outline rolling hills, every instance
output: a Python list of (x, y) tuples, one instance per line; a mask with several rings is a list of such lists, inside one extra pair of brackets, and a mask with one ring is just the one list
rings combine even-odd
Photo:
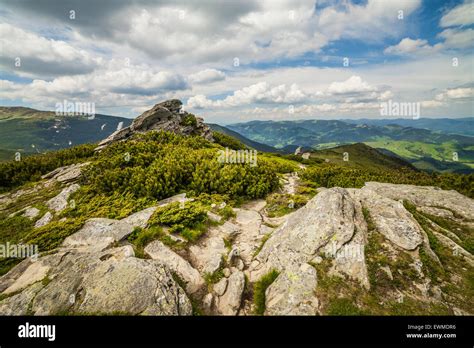
[(387, 150), (407, 160), (420, 169), (432, 171), (469, 173), (474, 170), (474, 137), (463, 135), (442, 133), (429, 130), (402, 126), (394, 124), (380, 125), (351, 123), (338, 120), (301, 120), (297, 121), (256, 121), (227, 125), (228, 128), (241, 134), (247, 138), (279, 148), (283, 148), (290, 145), (310, 147), (314, 149), (330, 148), (338, 145), (363, 142), (372, 147)]

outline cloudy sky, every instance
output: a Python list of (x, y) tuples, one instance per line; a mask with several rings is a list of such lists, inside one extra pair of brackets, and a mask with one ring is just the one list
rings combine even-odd
[(384, 101), (421, 103), (421, 117), (473, 117), (474, 81), (474, 0), (255, 0), (132, 1), (110, 0), (0, 0), (0, 105), (19, 105), (54, 111), (56, 103), (64, 101), (94, 102), (98, 113), (134, 117), (158, 102), (171, 98), (180, 98), (187, 110), (204, 117), (206, 121), (224, 124), (255, 119), (268, 120), (293, 119), (380, 118), (380, 105)]

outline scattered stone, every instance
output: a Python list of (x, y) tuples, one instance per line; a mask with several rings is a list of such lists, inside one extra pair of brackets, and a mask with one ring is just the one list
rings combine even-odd
[(39, 220), (37, 220), (34, 227), (37, 228), (41, 227), (46, 225), (52, 220), (53, 216), (51, 213), (52, 212), (47, 211)]
[(67, 208), (69, 196), (80, 188), (81, 187), (77, 184), (73, 184), (65, 188), (56, 196), (46, 202), (46, 205), (57, 213), (62, 211)]
[(222, 218), (221, 216), (214, 213), (210, 211), (208, 211), (207, 214), (208, 218), (212, 221), (217, 222), (221, 222)]

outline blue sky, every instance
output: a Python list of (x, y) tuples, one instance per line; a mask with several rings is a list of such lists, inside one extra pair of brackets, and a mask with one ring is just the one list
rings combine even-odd
[(380, 118), (380, 105), (389, 101), (421, 103), (422, 117), (473, 117), (473, 85), (474, 5), (472, 0), (397, 0), (333, 1), (325, 0), (205, 1), (137, 0), (133, 2), (104, 0), (41, 1), (25, 0), (14, 2), (2, 0), (0, 14), (0, 96), (2, 105), (19, 105), (50, 110), (63, 101), (94, 102), (98, 113), (135, 117), (163, 99), (180, 98), (186, 109), (204, 117), (206, 121), (224, 124), (255, 119), (291, 119)]

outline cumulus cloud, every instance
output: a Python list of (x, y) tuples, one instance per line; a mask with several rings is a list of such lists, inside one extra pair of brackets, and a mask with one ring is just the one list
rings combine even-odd
[(6, 23), (0, 23), (0, 45), (2, 48), (2, 54), (0, 58), (0, 64), (5, 68), (14, 70), (19, 76), (51, 76), (85, 74), (93, 71), (100, 61), (100, 59), (95, 59), (87, 52), (76, 48), (64, 41), (48, 39)]
[(342, 94), (349, 94), (365, 92), (369, 92), (376, 91), (376, 87), (370, 85), (366, 82), (362, 80), (361, 76), (351, 76), (350, 78), (342, 82), (332, 82), (328, 88), (328, 92), (335, 95)]
[(189, 76), (189, 80), (193, 83), (199, 84), (210, 83), (223, 80), (226, 78), (226, 74), (221, 71), (214, 69), (205, 69)]
[(202, 108), (217, 107), (233, 107), (255, 103), (294, 103), (302, 101), (308, 97), (306, 93), (299, 89), (297, 85), (293, 84), (289, 86), (283, 84), (276, 86), (272, 86), (266, 82), (262, 82), (234, 91), (232, 95), (220, 100), (211, 100), (203, 95), (194, 96), (188, 99), (187, 104), (189, 107), (198, 109)]
[(385, 54), (404, 55), (423, 54), (427, 54), (439, 48), (439, 46), (436, 48), (428, 44), (427, 40), (418, 39), (404, 38), (396, 45), (387, 47), (384, 51)]

